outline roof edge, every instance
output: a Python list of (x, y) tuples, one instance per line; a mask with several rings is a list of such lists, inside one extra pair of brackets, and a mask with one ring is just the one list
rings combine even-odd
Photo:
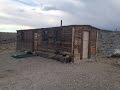
[[(40, 28), (29, 29), (25, 29), (17, 30), (15, 31), (22, 31), (33, 30), (37, 30), (50, 28), (60, 28), (61, 26), (56, 26), (57, 27), (52, 27)], [(102, 30), (91, 25), (65, 25), (67, 26), (63, 26), (61, 27), (71, 27), (82, 26), (86, 26), (90, 27), (100, 30)]]

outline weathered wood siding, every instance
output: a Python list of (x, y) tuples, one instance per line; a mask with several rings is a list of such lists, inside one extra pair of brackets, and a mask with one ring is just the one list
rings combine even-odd
[(26, 31), (18, 31), (17, 34), (17, 50), (22, 51), (33, 51), (33, 32), (30, 30)]
[(68, 52), (70, 52), (71, 54), (72, 50), (72, 27), (65, 27), (64, 29), (63, 27), (62, 37), (63, 41), (62, 46), (63, 51)]
[(37, 31), (38, 35), (37, 36), (38, 40), (37, 51), (43, 51), (50, 52), (54, 52), (58, 51), (62, 53), (64, 52), (68, 52), (71, 53), (72, 49), (71, 51), (72, 43), (72, 28), (68, 27), (59, 27), (55, 28), (45, 28)]
[(74, 37), (74, 43), (73, 41), (74, 45), (74, 55), (73, 53), (74, 57), (74, 61), (77, 62), (76, 60), (80, 60), (82, 57), (81, 58), (82, 52), (82, 31), (81, 27), (74, 27), (74, 31), (75, 29), (74, 34), (75, 34)]
[(90, 37), (90, 46), (89, 44), (90, 48), (89, 46), (90, 52), (88, 53), (90, 53), (89, 57), (92, 58), (94, 58), (95, 57), (97, 52), (96, 53), (97, 48), (96, 44), (97, 40), (97, 29), (93, 28), (91, 28)]
[(75, 29), (75, 34), (74, 49), (74, 57), (80, 57), (80, 59), (83, 59), (83, 35), (84, 31), (88, 31), (89, 33), (89, 41), (88, 54), (88, 58), (92, 58), (95, 57), (96, 53), (96, 43), (97, 33), (97, 29), (89, 26), (76, 26)]
[(32, 51), (43, 53), (45, 52), (49, 54), (49, 53), (53, 53), (58, 52), (61, 54), (66, 53), (71, 55), (78, 60), (83, 59), (83, 37), (84, 31), (90, 32), (89, 33), (89, 34), (88, 57), (89, 58), (95, 57), (96, 53), (96, 44), (97, 32), (97, 28), (91, 27), (93, 26), (85, 25), (72, 25), (70, 26), (57, 27), (49, 28), (44, 28), (32, 30), (28, 30), (18, 31), (17, 42), (17, 50), (21, 50)]

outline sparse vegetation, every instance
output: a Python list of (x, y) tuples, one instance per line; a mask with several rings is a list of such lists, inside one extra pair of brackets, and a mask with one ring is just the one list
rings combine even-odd
[(114, 54), (110, 57), (113, 58), (120, 58), (120, 54), (118, 53), (116, 54)]

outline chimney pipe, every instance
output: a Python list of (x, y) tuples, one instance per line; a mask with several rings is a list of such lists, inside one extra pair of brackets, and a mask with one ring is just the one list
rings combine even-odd
[(62, 19), (61, 21), (61, 28), (62, 26)]

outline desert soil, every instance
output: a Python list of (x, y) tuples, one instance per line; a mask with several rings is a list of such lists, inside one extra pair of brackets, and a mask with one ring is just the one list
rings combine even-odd
[(79, 64), (64, 64), (60, 62), (54, 60), (48, 59), (43, 58), (38, 56), (39, 57), (33, 57), (21, 59), (15, 59), (10, 56), (16, 52), (12, 51), (5, 51), (0, 53), (0, 90), (120, 90), (120, 67), (116, 67), (108, 64), (97, 62), (83, 62)]

